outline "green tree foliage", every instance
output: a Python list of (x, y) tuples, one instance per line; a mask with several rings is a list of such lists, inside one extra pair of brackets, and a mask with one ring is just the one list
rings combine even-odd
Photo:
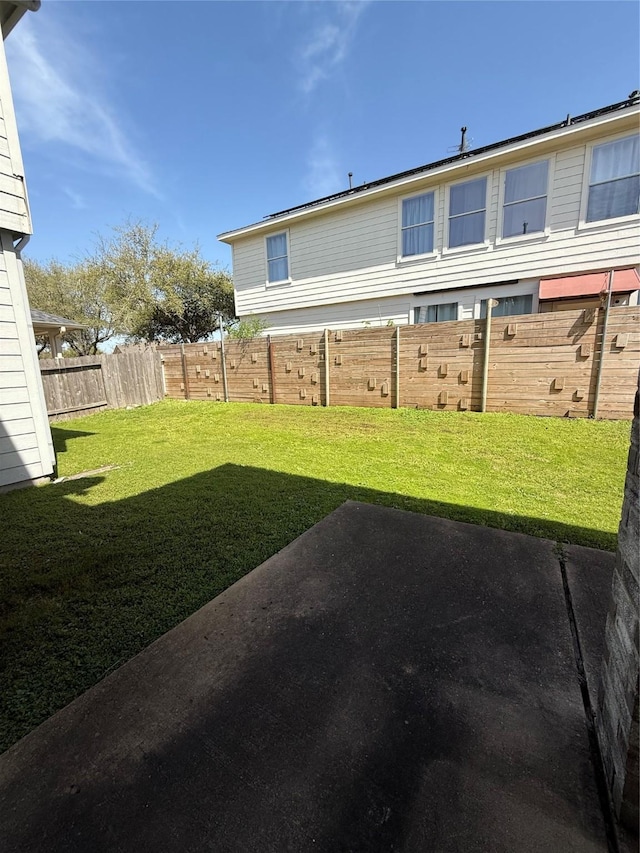
[(188, 249), (157, 240), (157, 226), (130, 221), (113, 229), (110, 237), (99, 237), (92, 260), (102, 270), (111, 304), (118, 306), (122, 327), (127, 337), (136, 340), (179, 342), (195, 342), (209, 338), (218, 327), (220, 314), (226, 324), (234, 318), (233, 286), (229, 274), (224, 270), (214, 267), (201, 257), (198, 246)]
[[(43, 265), (27, 258), (24, 263), (25, 279), (31, 307), (69, 319), (86, 326), (84, 330), (67, 333), (63, 338), (65, 345), (76, 355), (90, 355), (99, 352), (100, 345), (108, 341), (119, 332), (119, 324), (106, 293), (106, 283), (96, 265), (87, 260), (74, 264), (64, 264), (54, 259)], [(44, 339), (38, 342), (40, 352), (47, 348), (48, 342)]]
[(118, 335), (137, 341), (195, 342), (208, 339), (218, 327), (220, 314), (226, 327), (234, 320), (233, 286), (229, 274), (202, 258), (198, 247), (187, 249), (160, 241), (157, 235), (158, 227), (138, 221), (128, 221), (105, 235), (99, 235), (93, 248), (84, 259), (73, 264), (25, 262), (25, 274), (30, 300), (33, 307), (73, 319), (87, 326), (87, 330), (65, 336), (65, 342), (79, 354), (95, 354), (101, 344)]

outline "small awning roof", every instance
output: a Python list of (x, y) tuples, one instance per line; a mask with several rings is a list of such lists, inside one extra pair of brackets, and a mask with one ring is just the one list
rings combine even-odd
[[(539, 287), (539, 299), (543, 300), (587, 296), (596, 296), (603, 291), (607, 291), (609, 271), (547, 279), (541, 279)], [(636, 268), (614, 270), (614, 274), (612, 292), (629, 292), (640, 288), (640, 280)]]
[(44, 334), (51, 331), (59, 332), (61, 327), (65, 327), (67, 331), (81, 330), (87, 327), (73, 320), (55, 315), (32, 308), (30, 312), (33, 327), (36, 334)]

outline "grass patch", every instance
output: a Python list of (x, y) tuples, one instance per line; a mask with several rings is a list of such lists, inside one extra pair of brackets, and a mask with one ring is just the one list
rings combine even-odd
[(604, 549), (615, 549), (630, 423), (404, 410), (336, 409), (166, 401), (146, 408), (104, 413), (53, 427), (61, 477), (112, 465), (120, 467), (103, 474), (0, 496), (3, 531), (0, 552), (0, 749), (6, 747), (349, 498), (377, 503)]

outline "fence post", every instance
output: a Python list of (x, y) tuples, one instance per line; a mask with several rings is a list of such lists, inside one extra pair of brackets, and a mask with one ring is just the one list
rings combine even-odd
[(185, 392), (185, 399), (190, 399), (189, 383), (188, 378), (188, 374), (186, 362), (185, 345), (181, 343), (181, 357), (182, 369), (183, 381)]
[(274, 346), (270, 335), (267, 336), (268, 360), (268, 365), (271, 394), (271, 404), (275, 404), (276, 402), (275, 370), (274, 363)]
[(396, 326), (395, 335), (395, 407), (397, 410), (400, 406), (400, 326)]
[(226, 362), (224, 340), (224, 333), (221, 313), (219, 316), (219, 324), (221, 347), (221, 358), (223, 382), (224, 401), (228, 404), (229, 400), (226, 367)]
[(324, 361), (325, 397), (325, 405), (327, 408), (330, 404), (330, 381), (329, 358), (329, 329), (324, 329)]
[[(607, 298), (604, 311), (604, 317), (602, 334), (594, 394), (593, 408), (591, 417), (595, 419), (598, 417), (598, 412), (602, 371), (603, 366), (610, 307), (614, 272), (612, 269), (609, 273), (607, 292)], [(596, 335), (597, 333), (597, 324), (596, 322)]]
[(491, 322), (492, 318), (492, 309), (499, 304), (497, 300), (489, 298), (486, 303), (487, 308), (487, 312), (485, 330), (484, 353), (481, 405), (481, 412), (486, 412), (486, 402), (488, 386), (488, 373), (490, 350)]

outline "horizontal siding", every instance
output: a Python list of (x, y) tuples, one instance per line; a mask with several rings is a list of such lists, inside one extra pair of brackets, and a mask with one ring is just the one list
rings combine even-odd
[[(495, 170), (489, 175), (490, 185), (488, 188), (487, 215), (487, 240), (494, 241), (499, 235), (499, 199), (501, 176), (500, 170)], [(444, 246), (444, 241), (439, 245)]]
[(276, 312), (265, 317), (268, 334), (300, 333), (308, 331), (320, 331), (325, 328), (338, 329), (349, 329), (369, 325), (373, 327), (384, 326), (392, 322), (394, 325), (407, 324), (411, 305), (409, 299), (402, 299), (387, 299), (376, 302), (365, 300), (339, 305), (322, 306), (288, 311)]
[(537, 311), (538, 282), (524, 281), (517, 284), (505, 286), (497, 293), (489, 288), (477, 290), (465, 289), (448, 291), (445, 296), (440, 292), (374, 300), (362, 300), (269, 313), (264, 318), (267, 334), (277, 335), (286, 333), (295, 334), (310, 331), (320, 331), (326, 328), (334, 330), (409, 324), (414, 322), (413, 309), (443, 302), (458, 302), (458, 320), (470, 320), (479, 315), (480, 300), (492, 296), (512, 296), (533, 294), (533, 313)]
[(27, 403), (29, 402), (29, 393), (26, 384), (20, 387), (1, 387), (2, 383), (2, 379), (0, 379), (0, 406)]
[(324, 218), (301, 223), (291, 232), (291, 269), (293, 277), (304, 279), (318, 274), (319, 269), (326, 275), (337, 274), (363, 266), (367, 267), (381, 264), (397, 254), (397, 233), (398, 203), (396, 198), (368, 204)]
[[(2, 292), (0, 289), (0, 323), (8, 323), (15, 324), (15, 317), (14, 310), (11, 304), (3, 304), (2, 299)], [(5, 298), (9, 299), (10, 295), (7, 289), (7, 294)]]
[(15, 319), (7, 320), (0, 319), (0, 340), (10, 340), (18, 338), (18, 331), (16, 326)]
[(585, 145), (580, 147), (561, 152), (556, 155), (553, 185), (550, 203), (550, 227), (552, 231), (570, 228), (575, 228), (579, 220), (586, 151)]
[(31, 233), (32, 229), (29, 214), (23, 167), (15, 116), (3, 45), (0, 60), (0, 228), (19, 233)]
[[(24, 371), (20, 369), (12, 370), (5, 370), (5, 364), (2, 364), (2, 374), (0, 380), (0, 389), (4, 389), (24, 387), (26, 383)], [(11, 367), (15, 365), (7, 365)]]
[(7, 357), (17, 357), (21, 356), (20, 341), (16, 338), (2, 338), (0, 335), (0, 357), (4, 358)]
[[(485, 172), (489, 181), (487, 215), (488, 245), (474, 250), (447, 252), (444, 248), (447, 232), (445, 219), (447, 184), (436, 188), (436, 254), (433, 258), (401, 263), (397, 262), (400, 193), (291, 223), (289, 229), (291, 284), (265, 288), (265, 252), (263, 235), (238, 239), (234, 244), (234, 278), (237, 312), (242, 316), (252, 313), (274, 314), (286, 307), (292, 309), (371, 299), (397, 298), (417, 290), (435, 290), (478, 286), (512, 279), (537, 279), (543, 276), (574, 273), (640, 263), (636, 222), (585, 229), (578, 229), (585, 164), (586, 146), (574, 144), (549, 157), (553, 185), (548, 200), (549, 233), (522, 240), (497, 242), (501, 220), (501, 188), (505, 171), (496, 169)], [(511, 160), (509, 168), (519, 165)]]
[(464, 286), (478, 286), (512, 279), (535, 278), (562, 273), (576, 273), (598, 269), (605, 269), (611, 265), (633, 265), (638, 263), (639, 255), (636, 224), (613, 229), (554, 232), (549, 237), (513, 246), (504, 243), (475, 253), (452, 253), (442, 259), (398, 266), (395, 260), (383, 266), (359, 269), (346, 274), (326, 275), (299, 281), (287, 286), (267, 289), (259, 286), (236, 293), (237, 310), (242, 315), (254, 312), (267, 312), (280, 309), (284, 303), (292, 308), (360, 299), (364, 296), (378, 298), (410, 293), (417, 289), (438, 290)]
[(0, 487), (8, 486), (20, 482), (26, 482), (40, 478), (48, 475), (48, 472), (44, 471), (42, 463), (37, 460), (28, 463), (17, 454), (12, 461), (16, 464), (4, 468), (0, 468)]
[[(40, 437), (45, 426), (48, 431), (45, 411), (39, 409), (40, 376), (34, 374), (32, 365), (35, 361), (33, 335), (29, 318), (24, 316), (28, 307), (19, 265), (12, 254), (13, 263), (11, 280), (7, 272), (8, 260), (0, 250), (0, 488), (48, 475), (54, 466)], [(5, 251), (10, 251), (10, 238), (5, 234), (0, 234)]]
[[(34, 432), (33, 417), (12, 417), (12, 419), (7, 419), (0, 421), (3, 437), (20, 437)], [(12, 416), (18, 413), (14, 410), (10, 411), (5, 407), (4, 415)]]
[(0, 434), (0, 468), (7, 467), (3, 463), (7, 461), (1, 458), (16, 451), (23, 451), (37, 449), (37, 440), (34, 432), (32, 431), (16, 436), (4, 436)]

